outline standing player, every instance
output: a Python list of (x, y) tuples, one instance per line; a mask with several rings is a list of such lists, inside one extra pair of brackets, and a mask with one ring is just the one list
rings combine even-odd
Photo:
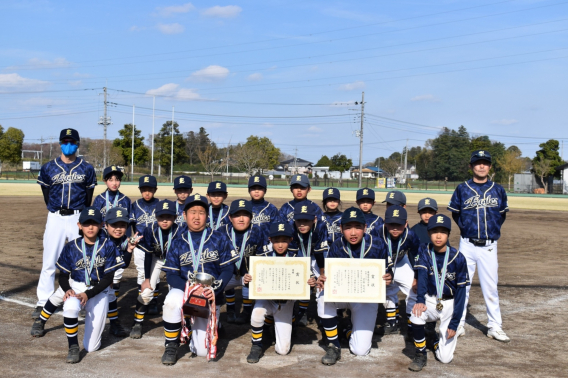
[(275, 221), (278, 215), (278, 208), (264, 199), (267, 189), (267, 184), (266, 179), (262, 176), (250, 176), (248, 183), (248, 190), (251, 197), (253, 216), (252, 223), (256, 225), (266, 224), (269, 225), (270, 223)]
[(376, 237), (378, 236), (378, 232), (384, 223), (382, 218), (380, 216), (373, 214), (372, 209), (375, 204), (375, 190), (367, 188), (362, 188), (357, 191), (356, 198), (356, 202), (358, 206), (364, 214), (366, 222), (366, 230), (367, 234), (372, 234)]
[(208, 213), (209, 216), (207, 221), (208, 227), (214, 231), (229, 223), (228, 214), (228, 206), (223, 203), (227, 198), (228, 194), (226, 184), (220, 181), (215, 181), (208, 184), (207, 196), (210, 202)]
[(342, 212), (340, 210), (341, 203), (340, 196), (340, 191), (336, 188), (326, 188), (323, 193), (323, 198), (324, 220), (327, 226), (328, 238), (328, 245), (331, 246), (335, 240), (341, 238), (341, 230), (340, 228)]
[(311, 190), (310, 182), (307, 176), (303, 174), (292, 175), (290, 186), (290, 190), (294, 198), (290, 201), (284, 204), (281, 208), (278, 215), (278, 219), (292, 224), (294, 221), (294, 210), (297, 203), (300, 202), (306, 201), (313, 205), (316, 212), (316, 216), (318, 220), (324, 220), (323, 212), (319, 206), (312, 201), (306, 198)]
[(38, 176), (37, 183), (41, 186), (45, 203), (49, 212), (43, 239), (43, 263), (37, 289), (38, 300), (35, 309), (32, 314), (32, 318), (37, 319), (47, 300), (54, 292), (55, 270), (55, 265), (66, 241), (75, 239), (78, 235), (77, 223), (80, 212), (83, 208), (90, 206), (97, 180), (94, 168), (76, 155), (80, 142), (79, 133), (73, 129), (65, 129), (60, 132), (59, 140), (62, 152), (61, 156), (43, 165)]
[(404, 193), (400, 191), (391, 191), (389, 192), (388, 192), (385, 199), (382, 203), (386, 203), (386, 207), (388, 208), (389, 206), (396, 205), (406, 208), (406, 197)]
[[(139, 235), (144, 235), (146, 228), (150, 227), (156, 222), (155, 209), (160, 200), (154, 197), (157, 190), (157, 181), (155, 177), (150, 175), (144, 175), (139, 178), (139, 189), (142, 197), (131, 204), (130, 219), (135, 232)], [(137, 271), (137, 282), (139, 290), (139, 295), (141, 292), (141, 286), (145, 279), (145, 270), (144, 266), (145, 252), (139, 248), (134, 249), (134, 261)], [(159, 314), (156, 300), (150, 303), (148, 314)], [(157, 284), (154, 293), (155, 299), (159, 294)]]
[(438, 208), (436, 200), (432, 198), (424, 198), (419, 201), (418, 206), (418, 212), (420, 216), (420, 222), (414, 225), (411, 229), (417, 236), (419, 239), (421, 244), (427, 244), (431, 241), (427, 230), (428, 224), (429, 219), (433, 216), (437, 214)]
[[(318, 306), (318, 313), (322, 320), (322, 325), (325, 331), (326, 337), (329, 342), (326, 353), (322, 359), (322, 363), (326, 365), (334, 365), (341, 357), (341, 347), (339, 342), (337, 309), (343, 309), (347, 308), (351, 310), (352, 329), (347, 332), (351, 353), (360, 356), (364, 356), (370, 353), (378, 308), (378, 303), (346, 303), (324, 302)], [(384, 244), (373, 241), (373, 236), (365, 233), (366, 221), (363, 212), (359, 209), (351, 207), (342, 214), (341, 225), (342, 237), (333, 244), (326, 258), (349, 258), (372, 259), (384, 259), (386, 269), (383, 279), (388, 286), (392, 280), (392, 263)], [(317, 286), (322, 290), (319, 295), (323, 299), (326, 277), (324, 273), (317, 279)]]
[(188, 176), (181, 175), (175, 178), (174, 181), (174, 187), (173, 189), (177, 197), (176, 205), (176, 209), (177, 217), (175, 222), (179, 227), (185, 224), (183, 217), (183, 209), (185, 201), (189, 195), (193, 192), (192, 183), (192, 179)]
[[(511, 340), (502, 329), (502, 321), (499, 302), (498, 287), (498, 273), (497, 242), (500, 237), (501, 228), (506, 218), (506, 214), (509, 210), (506, 193), (503, 187), (487, 179), (491, 168), (491, 156), (488, 151), (478, 150), (472, 153), (469, 166), (473, 173), (473, 178), (459, 185), (454, 192), (448, 207), (454, 220), (460, 229), (460, 251), (467, 259), (469, 276), (472, 281), (477, 267), (479, 270), (479, 281), (486, 304), (489, 330), (487, 336), (502, 342), (507, 342)], [(465, 321), (466, 311), (464, 310), (458, 334), (461, 334)], [(465, 305), (467, 310), (470, 286), (467, 286)]]

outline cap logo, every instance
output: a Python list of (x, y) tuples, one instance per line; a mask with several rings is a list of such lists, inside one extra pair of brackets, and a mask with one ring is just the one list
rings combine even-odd
[(194, 196), (194, 200), (200, 200), (201, 198), (202, 197), (198, 194), (197, 194)]
[(162, 209), (164, 210), (169, 209), (169, 204), (167, 203), (163, 203), (163, 205)]
[(484, 151), (479, 151), (478, 155), (480, 156), (484, 156), (485, 155)]
[(116, 169), (117, 171), (116, 166), (112, 166), (111, 169), (112, 171), (116, 171)]
[(328, 189), (328, 195), (332, 195), (333, 193), (333, 189)]
[(389, 197), (390, 199), (394, 199), (394, 197), (395, 193), (393, 192), (391, 193), (390, 193)]
[(442, 224), (444, 223), (444, 219), (443, 216), (439, 216), (437, 217), (437, 221), (436, 223)]
[(185, 180), (182, 176), (179, 180), (179, 183), (185, 183)]
[(425, 199), (425, 205), (430, 205), (430, 199)]
[(356, 213), (357, 215), (356, 211), (351, 211), (350, 214), (350, 218), (356, 218)]
[(144, 181), (142, 182), (147, 183), (149, 182), (149, 177), (144, 177)]
[(285, 231), (285, 224), (279, 224), (278, 227), (278, 231)]
[(72, 130), (70, 129), (68, 129), (66, 133), (66, 135), (72, 135)]
[(260, 177), (254, 177), (254, 182), (257, 182), (258, 184)]
[(297, 181), (301, 181), (301, 177), (299, 174), (296, 178)]
[(123, 215), (121, 210), (117, 210), (116, 213), (117, 217), (122, 217)]
[(401, 216), (399, 214), (399, 210), (394, 210), (393, 213), (393, 217), (397, 217)]
[(368, 189), (363, 189), (363, 195), (368, 195)]
[(221, 183), (216, 183), (215, 189), (216, 188), (217, 189), (221, 189)]
[(89, 211), (88, 209), (88, 215), (93, 215), (93, 216), (95, 215), (95, 211), (94, 209), (90, 209)]
[(301, 209), (301, 213), (307, 213), (307, 206), (302, 206)]
[(244, 200), (240, 200), (239, 203), (239, 207), (245, 207), (245, 202)]

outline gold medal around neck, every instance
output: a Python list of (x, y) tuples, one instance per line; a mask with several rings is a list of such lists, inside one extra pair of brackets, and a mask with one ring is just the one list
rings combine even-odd
[(443, 309), (443, 303), (442, 305), (441, 301), (438, 301), (437, 305), (436, 306), (436, 310), (438, 311), (442, 311)]

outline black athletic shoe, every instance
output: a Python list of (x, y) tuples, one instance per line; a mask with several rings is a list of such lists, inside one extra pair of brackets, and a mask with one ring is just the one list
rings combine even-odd
[(322, 357), (322, 364), (329, 365), (327, 366), (332, 365), (336, 363), (341, 357), (341, 350), (334, 345), (334, 344), (330, 343), (327, 348), (326, 354)]
[(73, 345), (69, 348), (68, 355), (66, 361), (68, 363), (75, 364), (73, 363), (78, 363), (80, 360), (80, 350), (78, 345)]
[(157, 299), (153, 299), (148, 306), (148, 314), (151, 315), (156, 315), (160, 314), (160, 311), (158, 306)]
[(135, 323), (131, 330), (130, 334), (130, 338), (136, 339), (140, 339), (142, 336), (142, 324), (140, 323)]
[(36, 337), (40, 337), (44, 336), (45, 332), (44, 327), (45, 324), (39, 319), (38, 319), (34, 321), (34, 322), (31, 329), (31, 336)]
[(307, 315), (305, 312), (301, 319), (297, 322), (297, 326), (302, 327), (307, 327), (308, 321)]
[(234, 311), (228, 311), (227, 314), (227, 322), (230, 324), (234, 324), (236, 321), (236, 315)]
[(164, 353), (162, 357), (162, 364), (167, 365), (174, 365), (177, 361), (177, 351), (179, 347), (179, 342), (171, 342), (167, 344), (166, 344)]
[(235, 324), (241, 325), (246, 324), (250, 324), (250, 322), (251, 314), (244, 311), (238, 315), (235, 320)]
[(111, 322), (110, 324), (109, 333), (114, 336), (117, 337), (125, 337), (129, 335), (128, 331), (119, 323), (117, 322)]
[(255, 363), (259, 362), (260, 358), (263, 354), (262, 347), (257, 345), (253, 345), (251, 348), (249, 355), (247, 357), (247, 362), (250, 363)]
[(416, 354), (413, 359), (409, 366), (409, 370), (417, 372), (421, 371), (427, 364), (427, 354), (417, 353)]
[(398, 324), (392, 325), (392, 324), (387, 322), (383, 327), (385, 337), (386, 335), (390, 335), (397, 334), (401, 331)]
[(39, 319), (41, 312), (43, 308), (43, 306), (36, 306), (33, 312), (32, 313), (32, 319), (36, 320)]

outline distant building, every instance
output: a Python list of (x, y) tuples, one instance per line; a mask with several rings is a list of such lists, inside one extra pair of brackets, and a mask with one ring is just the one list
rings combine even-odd
[[(377, 167), (369, 166), (365, 167), (363, 167), (362, 172), (362, 178), (369, 178), (386, 177), (387, 175), (383, 170)], [(359, 174), (359, 168), (358, 166), (356, 167), (352, 167), (350, 171), (351, 173), (351, 178), (355, 179), (358, 178)]]
[(284, 171), (288, 173), (297, 174), (295, 173), (304, 174), (308, 174), (312, 173), (312, 170), (314, 163), (300, 158), (294, 158), (280, 162), (279, 166), (275, 167), (275, 171)]

